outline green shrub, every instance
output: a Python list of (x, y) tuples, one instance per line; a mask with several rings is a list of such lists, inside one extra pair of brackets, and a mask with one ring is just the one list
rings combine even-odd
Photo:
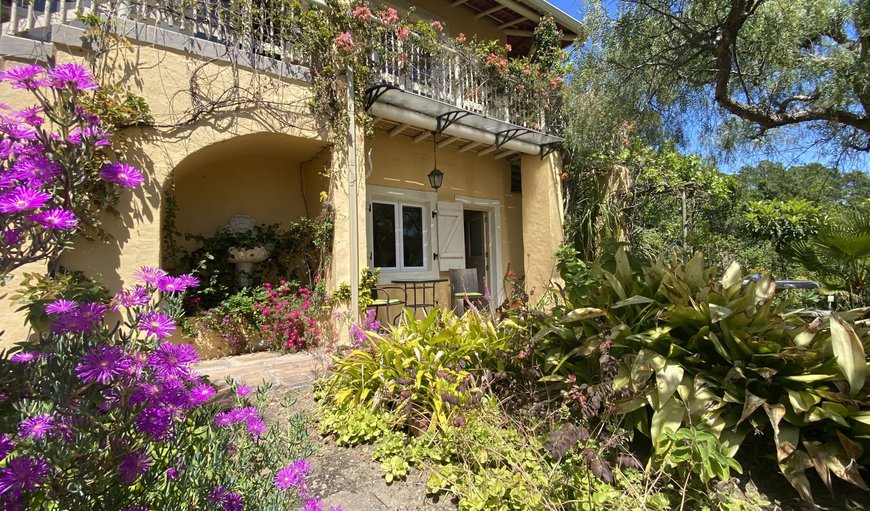
[(715, 436), (730, 456), (736, 453), (746, 434), (770, 427), (781, 471), (805, 500), (812, 500), (805, 470), (813, 466), (828, 485), (831, 473), (862, 488), (868, 488), (857, 471), (870, 424), (870, 388), (865, 382), (867, 360), (865, 346), (870, 340), (866, 321), (856, 321), (868, 313), (866, 309), (805, 321), (797, 313), (787, 312), (788, 301), (773, 305), (775, 283), (769, 276), (744, 285), (739, 266), (733, 265), (718, 279), (699, 254), (683, 265), (667, 265), (661, 257), (645, 266), (633, 264), (621, 248), (610, 265), (597, 262), (588, 265), (572, 259), (560, 263), (567, 282), (562, 294), (566, 301), (556, 312), (557, 317), (542, 324), (530, 346), (548, 381), (560, 382), (568, 390), (600, 384), (609, 358), (601, 357), (603, 346), (618, 363), (610, 395), (622, 398), (620, 405), (628, 423), (651, 437), (658, 454), (667, 449), (669, 435), (688, 423)]
[(388, 413), (393, 427), (417, 431), (449, 428), (456, 411), (474, 402), (480, 395), (477, 382), (486, 370), (498, 370), (504, 365), (499, 356), (506, 348), (505, 338), (490, 321), (477, 314), (468, 313), (458, 318), (448, 311), (436, 307), (424, 320), (416, 321), (408, 311), (406, 321), (390, 329), (387, 334), (369, 333), (371, 341), (366, 347), (352, 351), (344, 357), (335, 360), (332, 374), (322, 385), (325, 406), (350, 407), (371, 407)]

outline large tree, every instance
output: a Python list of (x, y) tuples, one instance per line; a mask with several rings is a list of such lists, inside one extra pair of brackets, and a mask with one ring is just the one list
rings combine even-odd
[(602, 16), (590, 16), (590, 25), (598, 29), (587, 48), (587, 57), (601, 62), (603, 72), (614, 75), (635, 96), (628, 99), (644, 109), (665, 111), (674, 106), (683, 113), (688, 103), (719, 106), (732, 140), (759, 139), (779, 128), (800, 126), (815, 139), (839, 150), (870, 151), (870, 0), (621, 0), (617, 20), (607, 21), (604, 8), (590, 10)]

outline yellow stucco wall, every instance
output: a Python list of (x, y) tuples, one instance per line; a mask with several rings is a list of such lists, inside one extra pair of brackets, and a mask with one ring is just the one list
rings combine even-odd
[[(442, 187), (438, 191), (438, 201), (455, 201), (457, 196), (496, 200), (500, 201), (501, 229), (501, 255), (502, 269), (506, 271), (509, 265), (512, 270), (520, 274), (524, 272), (522, 195), (510, 193), (510, 162), (505, 159), (496, 160), (489, 156), (478, 156), (472, 151), (460, 153), (457, 146), (437, 149), (438, 166), (445, 174)], [(386, 131), (378, 130), (366, 147), (372, 151), (372, 169), (366, 184), (411, 190), (432, 192), (427, 176), (433, 165), (433, 148), (431, 138), (416, 144), (411, 137), (403, 136), (390, 137)], [(441, 303), (449, 303), (449, 286), (445, 283), (438, 285), (439, 294), (438, 298)], [(384, 274), (383, 281), (388, 282), (391, 277)], [(447, 278), (447, 272), (441, 272), (442, 278)]]
[(403, 12), (413, 3), (416, 7), (416, 11), (420, 17), (431, 18), (445, 24), (445, 29), (449, 36), (456, 37), (463, 32), (470, 40), (474, 35), (480, 40), (497, 40), (504, 41), (505, 37), (503, 32), (497, 29), (496, 24), (487, 19), (475, 18), (473, 11), (462, 6), (452, 7), (452, 1), (442, 0), (416, 0), (409, 2), (402, 0), (385, 0), (383, 4), (392, 5)]
[[(100, 79), (103, 83), (115, 83), (145, 98), (157, 125), (167, 126), (159, 128), (129, 128), (116, 136), (113, 147), (120, 159), (141, 168), (146, 179), (141, 188), (123, 193), (117, 208), (118, 216), (106, 215), (102, 228), (113, 237), (110, 242), (78, 240), (61, 260), (66, 268), (81, 270), (104, 283), (113, 292), (132, 281), (132, 273), (142, 265), (160, 265), (160, 234), (162, 191), (173, 170), (190, 154), (240, 136), (261, 133), (282, 134), (302, 139), (315, 140), (319, 146), (328, 142), (324, 127), (312, 118), (308, 105), (312, 95), (309, 84), (277, 79), (270, 75), (255, 73), (223, 63), (212, 63), (204, 67), (197, 57), (133, 42), (131, 47), (111, 56), (122, 65), (109, 66)], [(244, 91), (268, 98), (269, 107), (241, 104), (234, 108), (209, 114), (196, 121), (191, 120), (191, 75), (197, 70), (197, 94), (206, 98), (217, 98), (238, 83)], [(20, 281), (20, 271), (0, 291), (0, 330), (5, 330), (0, 343), (0, 347), (7, 346), (25, 337), (28, 333), (9, 298)], [(34, 102), (28, 95), (3, 85), (2, 101), (14, 107), (30, 106)], [(81, 49), (57, 47), (56, 63), (72, 62), (87, 63), (86, 54)], [(27, 62), (6, 60), (2, 67), (16, 66)], [(312, 190), (306, 197), (316, 198), (319, 193)], [(312, 186), (319, 179), (311, 178)]]

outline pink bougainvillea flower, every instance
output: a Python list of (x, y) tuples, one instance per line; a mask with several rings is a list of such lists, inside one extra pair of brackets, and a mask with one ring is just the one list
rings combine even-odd
[(354, 44), (353, 38), (349, 32), (345, 32), (335, 37), (335, 42), (336, 46), (339, 50), (345, 52), (349, 52), (353, 50)]
[(444, 27), (442, 23), (441, 22), (436, 20), (431, 22), (430, 26), (440, 33), (443, 32)]
[(36, 65), (22, 65), (0, 71), (0, 81), (10, 82), (12, 88), (33, 90), (47, 84), (46, 80), (40, 77), (45, 70), (41, 67)]
[(30, 216), (30, 219), (49, 229), (58, 230), (66, 230), (74, 228), (78, 225), (78, 220), (73, 212), (59, 208), (53, 208), (53, 209), (37, 213)]
[(397, 23), (399, 19), (397, 10), (391, 7), (388, 7), (381, 11), (381, 19), (384, 23), (389, 24)]
[(133, 188), (138, 186), (143, 183), (144, 179), (140, 171), (125, 163), (110, 163), (103, 166), (99, 173), (99, 177), (104, 180), (116, 183), (125, 188)]
[(369, 21), (373, 17), (370, 9), (366, 6), (361, 5), (354, 8), (352, 12), (352, 16), (357, 19), (361, 21)]
[(409, 36), (411, 32), (409, 28), (407, 27), (402, 27), (396, 30), (396, 35), (399, 41), (400, 41), (404, 42)]
[(83, 65), (72, 63), (60, 64), (48, 70), (47, 75), (50, 81), (51, 87), (56, 89), (73, 88), (81, 90), (93, 90), (99, 87), (90, 71)]
[(28, 187), (20, 186), (14, 189), (10, 192), (0, 195), (0, 213), (13, 213), (30, 210), (37, 209), (43, 206), (51, 197), (48, 193)]

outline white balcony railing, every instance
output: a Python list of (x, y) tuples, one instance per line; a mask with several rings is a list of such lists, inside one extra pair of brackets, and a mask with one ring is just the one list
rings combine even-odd
[[(136, 22), (202, 39), (257, 56), (263, 56), (287, 63), (306, 66), (310, 63), (309, 56), (300, 51), (298, 27), (293, 27), (287, 2), (279, 0), (258, 0), (252, 3), (242, 4), (226, 0), (199, 0), (195, 2), (168, 2), (157, 0), (19, 0), (6, 3), (10, 8), (8, 20), (0, 29), (3, 34), (15, 35), (41, 28), (43, 34), (54, 25), (67, 23), (77, 18), (79, 13), (97, 15), (104, 20)], [(385, 31), (381, 43), (384, 49), (371, 56), (374, 83), (394, 86), (404, 91), (443, 102), (469, 112), (543, 132), (553, 131), (556, 94), (551, 98), (541, 98), (539, 93), (523, 89), (521, 84), (499, 74), (480, 57), (443, 45), (435, 53), (419, 44), (413, 35), (401, 42), (393, 31)]]

